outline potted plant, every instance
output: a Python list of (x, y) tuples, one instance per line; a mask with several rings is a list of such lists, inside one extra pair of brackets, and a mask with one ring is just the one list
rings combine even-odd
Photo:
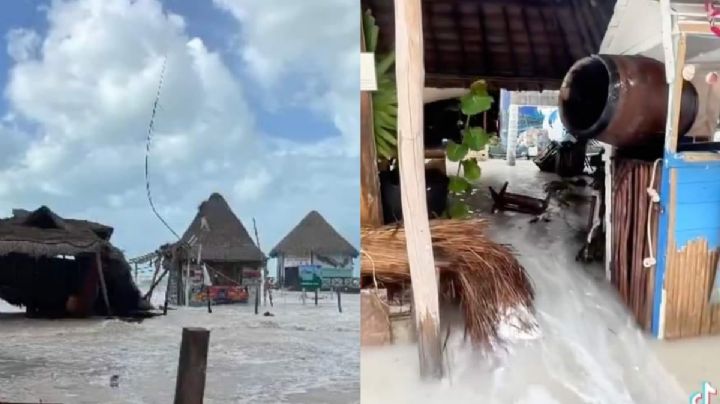
[(481, 170), (475, 157), (468, 157), (470, 151), (480, 152), (490, 143), (498, 141), (496, 134), (486, 132), (483, 127), (471, 127), (471, 117), (482, 113), (490, 109), (494, 100), (488, 93), (485, 81), (479, 80), (472, 84), (468, 93), (460, 98), (460, 105), (462, 113), (465, 117), (465, 123), (462, 132), (462, 140), (459, 144), (451, 140), (446, 143), (446, 153), (448, 160), (458, 163), (457, 173), (449, 177), (450, 204), (447, 213), (452, 218), (467, 218), (471, 212), (464, 198), (473, 190), (471, 182), (479, 180), (481, 175)]

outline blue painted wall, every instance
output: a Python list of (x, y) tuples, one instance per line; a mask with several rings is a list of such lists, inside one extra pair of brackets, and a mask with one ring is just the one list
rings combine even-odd
[(655, 337), (659, 336), (660, 308), (666, 265), (666, 254), (668, 243), (668, 227), (670, 186), (669, 181), (671, 168), (676, 169), (677, 188), (676, 195), (675, 229), (674, 236), (678, 248), (695, 239), (702, 238), (707, 240), (711, 250), (720, 246), (720, 161), (688, 162), (681, 159), (679, 154), (666, 152), (662, 168), (661, 199), (660, 203), (661, 213), (658, 229), (657, 259), (654, 294), (653, 299), (653, 311), (652, 332)]

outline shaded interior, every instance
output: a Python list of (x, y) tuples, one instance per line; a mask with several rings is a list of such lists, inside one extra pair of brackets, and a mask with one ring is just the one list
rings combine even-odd
[(600, 118), (606, 106), (608, 98), (610, 75), (608, 69), (600, 59), (594, 58), (585, 63), (575, 67), (571, 73), (570, 78), (566, 83), (567, 93), (560, 99), (560, 108), (563, 112), (563, 123), (572, 135), (579, 131), (585, 131), (591, 128)]

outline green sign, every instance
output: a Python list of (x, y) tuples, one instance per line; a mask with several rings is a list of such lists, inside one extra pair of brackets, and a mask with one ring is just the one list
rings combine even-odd
[(309, 265), (305, 266), (299, 266), (300, 285), (302, 288), (312, 290), (320, 288), (322, 286), (321, 269), (319, 266), (313, 265)]

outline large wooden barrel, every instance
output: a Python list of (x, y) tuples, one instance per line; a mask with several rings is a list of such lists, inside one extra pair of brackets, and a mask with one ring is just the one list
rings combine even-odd
[[(559, 97), (559, 110), (562, 123), (573, 136), (580, 139), (589, 139), (593, 138), (618, 147), (640, 145), (655, 141), (662, 141), (666, 123), (668, 100), (668, 85), (666, 81), (664, 66), (661, 62), (647, 57), (631, 55), (594, 55), (577, 61), (567, 73), (562, 84)], [(679, 127), (681, 135), (689, 132), (698, 114), (698, 97), (695, 86), (686, 80), (683, 87)]]

